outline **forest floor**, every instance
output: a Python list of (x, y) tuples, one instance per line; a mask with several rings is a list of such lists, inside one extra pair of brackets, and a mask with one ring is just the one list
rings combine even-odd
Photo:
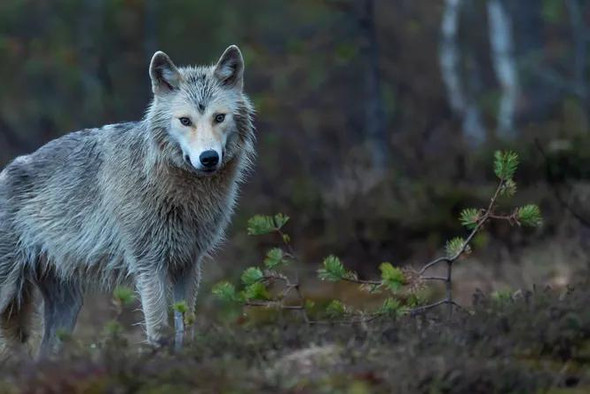
[(235, 392), (270, 393), (284, 392), (401, 393), (538, 393), (590, 393), (590, 290), (586, 281), (576, 286), (559, 290), (539, 289), (498, 297), (475, 293), (470, 313), (456, 311), (450, 319), (445, 308), (424, 316), (389, 318), (362, 324), (334, 324), (309, 326), (294, 319), (278, 319), (272, 323), (225, 324), (201, 323), (197, 325), (198, 338), (177, 355), (167, 348), (156, 351), (133, 344), (123, 331), (113, 330), (94, 346), (79, 340), (67, 340), (64, 353), (54, 359), (38, 362), (27, 360), (7, 362), (1, 369), (0, 392), (53, 393), (129, 393)]

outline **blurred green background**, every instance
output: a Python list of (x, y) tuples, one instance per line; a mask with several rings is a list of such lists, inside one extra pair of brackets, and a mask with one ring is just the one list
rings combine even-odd
[[(155, 50), (165, 50), (178, 65), (213, 63), (230, 43), (240, 45), (246, 61), (245, 87), (257, 107), (258, 157), (256, 168), (244, 189), (228, 240), (205, 269), (205, 291), (220, 278), (237, 278), (243, 267), (259, 263), (271, 240), (249, 238), (244, 231), (248, 216), (282, 212), (292, 217), (288, 227), (296, 248), (308, 265), (297, 268), (311, 275), (323, 257), (333, 252), (365, 278), (375, 274), (377, 265), (385, 260), (398, 264), (417, 264), (436, 255), (449, 237), (463, 233), (456, 218), (462, 208), (485, 203), (493, 186), (492, 151), (507, 147), (518, 152), (523, 163), (517, 177), (522, 201), (540, 203), (546, 223), (542, 230), (525, 232), (498, 225), (478, 239), (472, 260), (457, 269), (459, 292), (467, 302), (474, 289), (495, 290), (544, 283), (563, 287), (588, 266), (590, 172), (589, 87), (590, 0), (453, 1), (369, 0), (198, 0), (4, 0), (0, 2), (0, 165), (69, 131), (141, 118), (150, 98), (148, 63)], [(318, 291), (311, 283), (307, 291)]]

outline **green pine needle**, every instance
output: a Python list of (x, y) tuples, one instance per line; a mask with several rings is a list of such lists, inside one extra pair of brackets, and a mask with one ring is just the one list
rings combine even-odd
[(245, 287), (243, 292), (245, 300), (269, 300), (270, 296), (266, 287), (262, 282), (255, 282)]
[(248, 235), (262, 235), (270, 233), (275, 231), (275, 227), (273, 217), (269, 216), (260, 215), (256, 215), (248, 220), (247, 231)]
[(346, 307), (341, 301), (337, 300), (333, 300), (327, 305), (326, 310), (327, 315), (331, 318), (335, 318), (340, 317), (346, 314), (347, 313), (347, 309)]
[(318, 275), (321, 280), (332, 281), (338, 281), (350, 276), (338, 257), (330, 255), (323, 262), (322, 267), (318, 271)]
[(113, 292), (113, 299), (117, 302), (122, 306), (128, 306), (134, 302), (136, 298), (135, 292), (131, 288), (123, 286), (117, 286)]
[(515, 195), (517, 190), (517, 188), (516, 183), (511, 179), (507, 179), (503, 184), (501, 189), (500, 194), (504, 196), (511, 197)]
[(274, 215), (274, 223), (277, 230), (279, 230), (287, 223), (290, 218), (287, 216), (281, 213), (277, 213), (279, 214)]
[(264, 264), (266, 268), (270, 270), (275, 269), (287, 263), (287, 261), (285, 258), (283, 250), (279, 248), (273, 248), (268, 251), (266, 256), (264, 260)]
[(257, 267), (248, 267), (243, 273), (241, 277), (242, 283), (246, 286), (253, 284), (260, 281), (264, 278), (264, 275), (261, 269)]
[(515, 173), (519, 163), (518, 155), (514, 152), (509, 151), (507, 152), (496, 151), (494, 155), (495, 160), (494, 163), (494, 171), (496, 175), (499, 178), (506, 181), (512, 179)]
[(479, 218), (479, 210), (478, 210), (474, 208), (467, 208), (469, 209), (464, 209), (461, 213), (459, 219), (462, 225), (469, 229), (471, 229), (475, 228), (478, 222)]
[(290, 218), (282, 213), (280, 213), (273, 216), (260, 215), (256, 215), (249, 219), (247, 226), (247, 231), (248, 235), (261, 235), (268, 234), (273, 232), (278, 231), (287, 223)]
[(185, 314), (188, 310), (188, 306), (186, 302), (185, 301), (181, 301), (173, 304), (173, 310), (182, 314)]
[(235, 286), (230, 283), (226, 281), (217, 284), (213, 287), (212, 292), (216, 297), (222, 301), (227, 302), (233, 302), (238, 301), (238, 295), (237, 297)]
[(395, 291), (402, 287), (405, 282), (405, 278), (402, 271), (398, 268), (393, 266), (390, 262), (385, 262), (380, 264), (379, 268), (381, 272), (381, 278), (385, 286), (391, 290)]
[(529, 204), (524, 206), (517, 209), (517, 214), (518, 220), (522, 225), (532, 227), (538, 227), (542, 225), (542, 219), (541, 212), (538, 206), (534, 204)]
[(446, 247), (445, 246), (447, 257), (450, 258), (455, 257), (456, 255), (460, 253), (464, 245), (465, 241), (462, 237), (457, 237), (447, 242)]
[(390, 297), (386, 299), (378, 310), (377, 313), (381, 314), (392, 315), (398, 314), (401, 310), (401, 304), (399, 300)]

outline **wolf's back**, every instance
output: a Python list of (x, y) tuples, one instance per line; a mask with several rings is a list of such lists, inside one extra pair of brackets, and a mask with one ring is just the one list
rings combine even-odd
[[(127, 147), (119, 147), (130, 137), (129, 130), (134, 125), (126, 124), (76, 132), (52, 141), (32, 154), (17, 158), (2, 171), (0, 178), (0, 299), (5, 300), (11, 292), (17, 292), (27, 275), (35, 275), (37, 270), (49, 268), (42, 265), (50, 261), (51, 268), (62, 276), (69, 277), (93, 267), (80, 267), (85, 263), (97, 263), (106, 254), (110, 255), (109, 268), (116, 270), (122, 259), (115, 256), (118, 249), (117, 227), (109, 210), (114, 202), (105, 200), (105, 183), (102, 175), (106, 161), (126, 160), (112, 156), (119, 152), (123, 156)], [(0, 300), (0, 311), (3, 306)]]

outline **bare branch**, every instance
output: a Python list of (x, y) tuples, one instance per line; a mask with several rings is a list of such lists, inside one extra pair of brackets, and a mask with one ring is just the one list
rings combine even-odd
[(442, 281), (446, 281), (447, 279), (447, 277), (431, 276), (427, 276), (425, 277), (421, 277), (422, 280), (429, 280)]

